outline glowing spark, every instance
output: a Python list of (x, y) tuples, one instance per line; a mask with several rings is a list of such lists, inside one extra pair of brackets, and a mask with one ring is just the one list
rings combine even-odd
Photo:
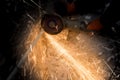
[(31, 20), (35, 21), (35, 20), (31, 15), (27, 13), (27, 15)]
[[(89, 43), (93, 41), (87, 39), (89, 37), (81, 33), (79, 37), (76, 32), (72, 31), (76, 34), (72, 34), (72, 32), (69, 34), (68, 29), (66, 29), (57, 35), (50, 35), (46, 33), (44, 33), (42, 37), (37, 43), (35, 47), (33, 47), (33, 49), (30, 55), (26, 61), (25, 65), (25, 69), (31, 70), (30, 71), (30, 77), (36, 78), (34, 80), (38, 79), (45, 80), (84, 80), (105, 80), (105, 78), (108, 78), (107, 72), (106, 69), (105, 71), (106, 67), (100, 58), (100, 57), (97, 56), (96, 52), (99, 52), (91, 47), (91, 43)], [(31, 32), (27, 40), (26, 39), (26, 43), (30, 43), (25, 45), (27, 46), (25, 47), (29, 47), (30, 44), (32, 42), (39, 32), (39, 24), (37, 27), (37, 25), (31, 29)], [(74, 35), (76, 36), (72, 37), (69, 35)], [(81, 43), (85, 43), (84, 45)], [(72, 47), (67, 47), (70, 46)], [(84, 50), (86, 51), (81, 51)], [(69, 39), (68, 37), (69, 36)], [(81, 46), (82, 45), (84, 46)]]
[(42, 7), (38, 5), (35, 1), (31, 0), (29, 1), (33, 2), (38, 8), (42, 9)]
[(32, 56), (32, 58), (34, 62), (35, 65), (36, 63), (36, 56), (34, 56), (36, 55)]
[(32, 5), (25, 0), (23, 0), (23, 3), (27, 3), (26, 4), (33, 7)]
[[(17, 65), (13, 70), (9, 76), (8, 76), (7, 80), (11, 80), (14, 75), (15, 75), (17, 71), (17, 67), (18, 69), (24, 62), (28, 55), (29, 53), (30, 55), (31, 47), (29, 47), (29, 48), (21, 59)], [(40, 38), (43, 32), (43, 30), (41, 30), (41, 31), (38, 35), (34, 40), (31, 45), (31, 46), (35, 46), (35, 45)]]
[(30, 45), (31, 53), (32, 51), (32, 45)]
[(112, 69), (107, 63), (105, 60), (103, 60), (106, 65), (110, 70), (113, 74), (114, 75), (116, 75)]
[[(67, 61), (68, 59), (71, 64), (76, 70), (79, 74), (80, 77), (82, 75), (83, 79), (86, 75), (87, 80), (96, 80), (92, 74), (93, 73), (91, 73), (83, 66), (81, 65), (83, 64), (78, 63), (70, 54), (69, 56), (69, 52), (60, 45), (55, 39), (50, 36), (51, 35), (46, 34), (47, 37), (49, 41), (54, 47), (56, 50), (57, 52), (58, 50), (59, 55), (63, 55), (65, 59), (66, 57)], [(81, 74), (82, 72), (83, 74), (83, 75)], [(84, 80), (86, 80), (85, 78)]]

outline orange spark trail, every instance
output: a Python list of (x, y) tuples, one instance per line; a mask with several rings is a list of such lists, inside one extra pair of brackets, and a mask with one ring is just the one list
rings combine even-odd
[[(31, 76), (35, 79), (30, 79), (33, 80), (73, 80), (106, 80), (108, 72), (107, 73), (106, 67), (104, 63), (102, 63), (102, 58), (98, 57), (97, 54), (99, 52), (97, 47), (96, 46), (90, 38), (88, 36), (81, 33), (79, 33), (79, 36), (77, 32), (72, 29), (73, 30), (70, 34), (70, 32), (67, 32), (71, 29), (66, 29), (57, 35), (50, 35), (44, 32), (40, 39), (38, 41), (36, 45), (32, 48), (31, 53), (28, 57), (24, 66), (25, 72), (27, 69), (30, 73), (30, 78)], [(32, 30), (29, 36), (26, 40), (27, 45), (24, 47), (29, 47), (28, 43), (32, 42), (37, 35), (39, 31), (39, 24), (38, 26), (34, 26), (31, 30)], [(91, 45), (92, 43), (92, 47)], [(94, 42), (95, 43), (95, 40)]]
[[(69, 61), (71, 65), (72, 67), (73, 65), (73, 67), (79, 74), (79, 76), (83, 75), (82, 76), (84, 80), (97, 80), (97, 78), (95, 78), (95, 76), (90, 72), (81, 64), (79, 63), (69, 54), (70, 52), (64, 48), (51, 36), (47, 34), (46, 35), (47, 39), (48, 38), (50, 44), (51, 42), (51, 44), (55, 49), (58, 53), (59, 55), (63, 55), (65, 59)], [(83, 74), (81, 74), (82, 72)], [(86, 79), (84, 79), (84, 78), (85, 78)]]

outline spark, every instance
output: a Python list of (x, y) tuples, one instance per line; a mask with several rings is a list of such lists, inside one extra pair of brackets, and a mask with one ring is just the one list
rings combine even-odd
[(35, 20), (31, 15), (27, 13), (26, 15), (34, 22)]
[(32, 0), (29, 0), (34, 3), (32, 4), (35, 4), (38, 8), (42, 9), (43, 8), (34, 1)]
[(23, 0), (23, 4), (24, 3), (28, 5), (34, 7), (32, 5), (25, 0)]
[[(50, 35), (44, 32), (44, 36), (38, 41), (36, 46), (33, 48), (32, 53), (29, 57), (28, 63), (26, 61), (26, 67), (33, 73), (35, 73), (33, 77), (36, 78), (46, 80), (48, 79), (53, 80), (60, 80), (58, 79), (64, 80), (68, 79), (73, 80), (99, 80), (103, 80), (107, 77), (108, 78), (106, 73), (108, 72), (104, 69), (106, 69), (104, 65), (104, 64), (100, 58), (97, 58), (92, 52), (91, 54), (88, 52), (78, 53), (81, 52), (79, 49), (75, 51), (74, 52), (74, 48), (78, 45), (74, 45), (74, 41), (72, 44), (71, 41), (64, 39), (63, 38), (65, 36), (65, 32), (68, 30), (64, 30), (64, 31), (57, 35)], [(36, 34), (39, 28), (33, 29), (36, 27), (34, 27), (31, 32), (32, 32), (30, 36), (26, 41), (31, 40), (37, 35), (38, 34)], [(83, 36), (80, 36), (80, 40), (78, 41), (81, 41), (81, 37), (83, 40), (88, 38), (85, 37), (84, 39)], [(74, 46), (68, 47), (68, 44)], [(60, 40), (62, 37), (62, 40), (61, 42)], [(89, 53), (90, 55), (86, 54)], [(63, 75), (64, 77), (60, 76)], [(78, 40), (75, 38), (74, 38), (74, 39)], [(86, 47), (90, 48), (87, 46), (86, 46)], [(29, 62), (31, 64), (28, 64)], [(65, 71), (65, 72), (62, 71), (66, 70)], [(92, 57), (93, 56), (95, 57)], [(84, 57), (86, 58), (83, 58)]]
[[(43, 80), (68, 80), (66, 79), (71, 80), (105, 80), (106, 76), (108, 78), (106, 69), (103, 63), (102, 64), (102, 59), (98, 58), (96, 55), (96, 49), (95, 52), (90, 52), (88, 51), (93, 49), (91, 46), (90, 41), (88, 41), (88, 37), (85, 35), (81, 33), (79, 37), (76, 37), (79, 35), (75, 32), (74, 33), (74, 29), (70, 34), (68, 31), (70, 30), (66, 29), (62, 31), (62, 32), (57, 35), (50, 35), (44, 32), (42, 37), (38, 41), (35, 46), (34, 48), (31, 44), (35, 38), (38, 34), (40, 30), (40, 26), (39, 23), (35, 23), (37, 24), (32, 26), (34, 27), (32, 27), (28, 37), (25, 42), (25, 48), (31, 47), (30, 48), (31, 53), (32, 54), (28, 55), (28, 59), (25, 62), (24, 69), (29, 70), (30, 70), (30, 77), (33, 77), (34, 79), (34, 80), (38, 79)], [(70, 35), (74, 36), (72, 39), (67, 39), (69, 35)], [(80, 50), (86, 49), (85, 52)], [(84, 43), (84, 46), (83, 47), (81, 43)], [(75, 36), (73, 35), (75, 35), (77, 34), (77, 36)], [(73, 31), (74, 34), (72, 34)], [(87, 43), (86, 43), (84, 42), (89, 42)], [(77, 39), (77, 43), (76, 41)], [(95, 53), (95, 55), (93, 54)], [(69, 47), (70, 46), (72, 47)], [(81, 49), (82, 48), (84, 49)], [(88, 55), (89, 54), (91, 55)], [(27, 71), (26, 72), (27, 74)]]
[[(50, 43), (54, 46), (55, 50), (58, 50), (56, 51), (60, 54), (58, 55), (63, 55), (65, 59), (66, 57), (67, 61), (68, 59), (71, 64), (76, 70), (79, 74), (80, 77), (82, 74), (80, 73), (83, 73), (83, 75), (82, 77), (85, 77), (86, 75), (87, 80), (96, 80), (96, 78), (93, 78), (96, 76), (92, 76), (94, 75), (88, 71), (84, 66), (81, 65), (83, 64), (78, 63), (69, 53), (69, 52), (60, 45), (55, 39), (50, 36), (51, 35), (46, 34), (47, 37)], [(84, 80), (85, 80), (85, 79), (84, 78)]]
[(29, 55), (32, 50), (31, 51), (31, 46), (35, 46), (35, 45), (41, 36), (43, 32), (42, 29), (41, 31), (32, 43), (29, 48), (21, 59), (17, 65), (13, 70), (9, 76), (8, 76), (7, 80), (11, 80), (14, 75), (16, 74), (17, 70), (24, 62), (25, 61), (27, 60), (25, 60), (28, 55)]
[(32, 51), (32, 45), (30, 45), (31, 53)]
[(103, 60), (104, 62), (108, 68), (109, 68), (113, 75), (116, 75), (112, 69), (104, 59)]

